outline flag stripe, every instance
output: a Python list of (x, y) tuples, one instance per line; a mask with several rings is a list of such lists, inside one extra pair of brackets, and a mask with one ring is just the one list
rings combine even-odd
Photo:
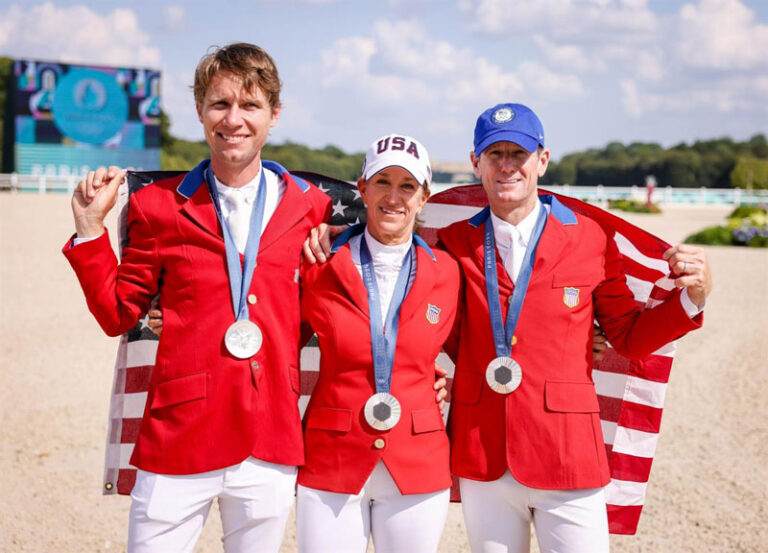
[(141, 418), (143, 415), (147, 396), (147, 392), (139, 392), (137, 393), (123, 394), (123, 399), (122, 418)]
[(642, 509), (642, 505), (632, 506), (616, 506), (609, 503), (607, 506), (608, 510), (609, 528), (609, 532), (613, 534), (635, 534)]
[(598, 400), (600, 412), (600, 417), (602, 421), (617, 423), (619, 419), (620, 414), (623, 403), (621, 399), (617, 398), (600, 395), (598, 395)]
[(606, 500), (608, 504), (623, 506), (638, 506), (643, 504), (647, 483), (643, 482), (628, 481), (612, 478), (611, 485), (606, 488)]
[(124, 418), (122, 422), (122, 428), (120, 440), (120, 443), (127, 444), (134, 444), (138, 437), (141, 422), (141, 418)]
[(613, 452), (611, 456), (611, 465), (610, 469), (613, 477), (618, 480), (641, 482), (647, 482), (649, 477), (652, 463), (652, 459), (629, 455), (618, 452)]
[(668, 266), (667, 262), (651, 255), (647, 255), (641, 252), (636, 245), (620, 232), (614, 233), (614, 239), (620, 252), (621, 253), (636, 263), (656, 271), (656, 276), (650, 280), (654, 281), (663, 276), (668, 272)]
[(626, 274), (649, 283), (651, 286), (660, 278), (665, 275), (654, 268), (650, 268), (636, 261), (630, 257), (624, 257), (622, 260), (622, 264)]
[(622, 402), (620, 416), (616, 421), (626, 428), (646, 432), (659, 433), (662, 414), (662, 409), (636, 403), (626, 400)]
[(154, 366), (158, 344), (158, 340), (140, 340), (128, 342), (126, 349), (127, 356), (125, 366), (127, 367), (150, 366)]
[(654, 432), (646, 432), (617, 425), (613, 443), (613, 451), (630, 455), (648, 458), (652, 459), (658, 439), (658, 433)]
[[(601, 418), (601, 428), (605, 444), (612, 447), (614, 442), (616, 431), (618, 427), (617, 421), (612, 421)], [(610, 454), (609, 457), (610, 460)]]
[(119, 370), (122, 375), (120, 385), (120, 389), (125, 393), (135, 393), (144, 391), (148, 389), (152, 369), (152, 365), (138, 365)]

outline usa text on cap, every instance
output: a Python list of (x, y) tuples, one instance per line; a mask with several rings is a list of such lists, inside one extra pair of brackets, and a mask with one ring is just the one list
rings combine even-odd
[(424, 146), (414, 138), (405, 135), (391, 134), (382, 137), (373, 142), (367, 150), (362, 172), (363, 178), (367, 180), (377, 173), (386, 168), (396, 166), (405, 169), (421, 184), (430, 185), (432, 176), (428, 152)]

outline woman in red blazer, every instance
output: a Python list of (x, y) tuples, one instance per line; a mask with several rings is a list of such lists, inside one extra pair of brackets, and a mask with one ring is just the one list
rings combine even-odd
[(333, 242), (334, 256), (329, 263), (306, 266), (302, 283), (302, 317), (317, 333), (321, 352), (320, 375), (305, 416), (305, 463), (298, 473), (298, 539), (300, 552), (365, 552), (371, 534), (377, 551), (436, 552), (447, 512), (450, 485), (449, 448), (441, 412), (434, 396), (434, 361), (452, 326), (456, 310), (459, 275), (457, 264), (444, 252), (432, 250), (413, 232), (417, 215), (428, 199), (431, 173), (427, 151), (414, 138), (391, 134), (375, 142), (369, 149), (358, 189), (367, 207), (367, 224), (350, 227)]

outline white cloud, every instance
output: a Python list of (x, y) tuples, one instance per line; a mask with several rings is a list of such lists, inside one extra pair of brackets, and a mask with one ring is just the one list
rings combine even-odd
[(192, 91), (190, 87), (194, 79), (194, 67), (187, 67), (183, 72), (167, 67), (163, 67), (161, 81), (161, 99), (163, 107), (170, 114), (173, 134), (184, 138), (198, 140), (203, 138), (202, 128), (197, 115)]
[(179, 27), (185, 22), (186, 16), (186, 8), (181, 4), (172, 4), (164, 6), (163, 11), (165, 22), (165, 28), (172, 29)]
[(323, 50), (320, 57), (320, 65), (321, 85), (328, 86), (353, 80), (366, 70), (376, 50), (376, 46), (373, 40), (362, 37), (348, 37), (336, 41), (331, 47)]
[(756, 21), (754, 12), (737, 0), (703, 0), (698, 4), (686, 4), (681, 8), (678, 24), (679, 41), (676, 46), (677, 54), (682, 63), (697, 68), (725, 70), (740, 70), (765, 69), (768, 65), (768, 25), (760, 24)]
[(307, 66), (305, 70), (315, 72), (323, 87), (340, 87), (366, 92), (360, 97), (359, 102), (401, 106), (405, 101), (410, 107), (420, 106), (427, 110), (438, 106), (447, 113), (458, 111), (465, 103), (481, 105), (517, 98), (528, 92), (544, 100), (567, 98), (583, 94), (583, 87), (578, 78), (570, 73), (559, 73), (541, 64), (522, 63), (517, 69), (508, 70), (467, 48), (459, 48), (448, 42), (431, 38), (427, 29), (419, 22), (411, 20), (393, 22), (382, 20), (374, 22), (370, 36), (347, 37), (339, 40), (321, 52), (319, 66)]
[(737, 77), (724, 82), (720, 86), (712, 87), (661, 89), (648, 88), (642, 89), (632, 80), (623, 80), (620, 84), (622, 92), (622, 103), (627, 113), (636, 118), (652, 112), (669, 112), (688, 113), (701, 109), (724, 113), (740, 112), (749, 113), (768, 121), (768, 104), (764, 103), (765, 94), (768, 90), (768, 78), (762, 76), (750, 77)]
[(518, 67), (518, 73), (529, 91), (536, 98), (542, 98), (548, 100), (564, 100), (581, 96), (585, 93), (581, 81), (576, 75), (558, 73), (550, 70), (545, 66), (538, 62), (525, 61)]
[(481, 34), (499, 34), (517, 38), (521, 35), (540, 33), (558, 40), (575, 39), (594, 42), (610, 37), (617, 40), (642, 39), (643, 33), (651, 31), (657, 26), (656, 16), (647, 7), (646, 2), (637, 0), (617, 2), (613, 0), (541, 0), (518, 7), (506, 0), (476, 0), (460, 2), (460, 9), (470, 17), (470, 27)]
[[(583, 95), (584, 88), (578, 76), (569, 71), (556, 70), (542, 62), (512, 63), (504, 47), (480, 53), (462, 45), (435, 37), (420, 20), (379, 20), (372, 23), (368, 33), (338, 39), (318, 52), (316, 60), (310, 60), (302, 67), (298, 81), (313, 83), (313, 89), (302, 107), (312, 114), (311, 124), (302, 125), (303, 115), (289, 105), (283, 110), (282, 121), (275, 134), (281, 137), (285, 131), (299, 132), (317, 141), (331, 136), (340, 145), (356, 150), (373, 136), (395, 131), (413, 134), (426, 143), (447, 143), (462, 144), (469, 148), (467, 129), (471, 129), (478, 113), (492, 105), (506, 101), (535, 102), (538, 106)], [(339, 117), (346, 122), (339, 129)]]
[(620, 82), (620, 86), (622, 93), (622, 104), (626, 112), (631, 116), (638, 119), (643, 113), (643, 107), (636, 84), (632, 79), (625, 79)]
[(421, 23), (415, 20), (393, 21), (378, 20), (373, 25), (373, 39), (377, 45), (377, 52), (382, 62), (393, 69), (406, 72), (417, 77), (440, 78), (456, 75), (457, 70), (471, 64), (472, 54), (469, 49), (459, 49), (445, 41), (430, 40), (427, 31)]
[(665, 61), (656, 52), (644, 50), (636, 53), (632, 62), (634, 65), (633, 69), (636, 76), (646, 82), (658, 82), (665, 78), (667, 71)]
[[(759, 22), (754, 12), (740, 0), (701, 0), (683, 5), (677, 13), (658, 15), (651, 11), (646, 0), (541, 0), (522, 9), (514, 9), (504, 0), (467, 0), (462, 3), (463, 12), (469, 16), (470, 28), (478, 34), (505, 39), (510, 45), (528, 40), (535, 46), (539, 57), (552, 67), (579, 75), (589, 74), (591, 78), (582, 82), (589, 93), (596, 93), (599, 86), (618, 86), (624, 110), (633, 118), (655, 111), (709, 109), (724, 112), (755, 109), (764, 112), (759, 99), (768, 66), (768, 26)], [(518, 68), (517, 74), (530, 92), (545, 79), (561, 90), (576, 82), (575, 77), (542, 71), (540, 80), (535, 80)]]
[(534, 43), (549, 64), (555, 67), (566, 68), (579, 73), (604, 69), (605, 65), (602, 61), (596, 59), (589, 55), (583, 46), (574, 44), (560, 44), (549, 40), (543, 35), (537, 34), (533, 36)]
[(117, 8), (103, 16), (96, 13), (85, 6), (56, 7), (51, 1), (26, 8), (15, 4), (0, 13), (0, 49), (14, 57), (30, 57), (54, 61), (159, 67), (161, 59), (159, 49), (151, 45), (150, 37), (142, 28), (134, 12), (129, 9)]

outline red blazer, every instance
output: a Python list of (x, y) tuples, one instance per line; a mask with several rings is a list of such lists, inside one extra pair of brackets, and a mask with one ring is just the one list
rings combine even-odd
[[(438, 232), (441, 242), (459, 261), (464, 275), (457, 340), (446, 347), (456, 361), (449, 429), (452, 446), (452, 472), (458, 476), (486, 482), (500, 478), (508, 468), (516, 479), (527, 486), (544, 489), (576, 489), (603, 486), (610, 480), (599, 417), (599, 406), (591, 375), (593, 318), (597, 319), (613, 347), (625, 357), (642, 357), (701, 324), (701, 315), (691, 320), (682, 307), (677, 294), (652, 310), (641, 312), (627, 286), (615, 245), (595, 221), (572, 212), (549, 195), (545, 198), (552, 208), (537, 249), (532, 275), (515, 334), (512, 356), (522, 365), (522, 384), (508, 396), (495, 393), (485, 381), (486, 366), (496, 357), (486, 295), (483, 251), (484, 219), (487, 209), (468, 221), (458, 222)], [(502, 313), (505, 319), (514, 287), (496, 253)], [(564, 302), (565, 286), (578, 289), (578, 304), (570, 309)]]
[[(382, 459), (402, 494), (428, 493), (450, 487), (449, 444), (433, 387), (435, 380), (434, 361), (451, 329), (455, 316), (459, 278), (458, 266), (446, 252), (430, 250), (425, 246), (417, 248), (417, 274), (400, 311), (398, 336), (390, 392), (400, 402), (402, 409), (400, 421), (389, 431), (374, 430), (365, 421), (362, 408), (370, 396), (376, 393), (372, 359), (367, 292), (362, 279), (352, 260), (349, 244), (342, 246), (328, 263), (307, 267), (302, 286), (302, 315), (317, 332), (321, 353), (320, 374), (305, 415), (306, 463), (299, 471), (298, 482), (303, 486), (340, 493), (358, 493), (380, 459)], [(433, 325), (426, 317), (430, 305), (440, 309), (438, 319)]]
[(282, 175), (286, 182), (286, 192), (264, 231), (249, 292), (258, 298), (254, 305), (249, 304), (251, 318), (265, 334), (262, 349), (250, 359), (237, 359), (227, 352), (223, 340), (227, 328), (234, 320), (222, 232), (204, 178), (205, 161), (186, 175), (159, 181), (133, 194), (128, 217), (128, 241), (119, 266), (106, 235), (75, 247), (65, 246), (64, 253), (77, 274), (91, 312), (108, 335), (117, 336), (132, 328), (157, 293), (161, 294), (164, 327), (152, 376), (146, 405), (131, 463), (146, 471), (169, 474), (199, 473), (237, 464), (249, 456), (275, 463), (297, 465), (303, 462), (301, 425), (297, 402), (299, 394), (299, 272), (302, 244), (310, 229), (328, 217), (331, 200), (314, 186), (292, 178), (280, 165), (265, 161), (262, 165)]

